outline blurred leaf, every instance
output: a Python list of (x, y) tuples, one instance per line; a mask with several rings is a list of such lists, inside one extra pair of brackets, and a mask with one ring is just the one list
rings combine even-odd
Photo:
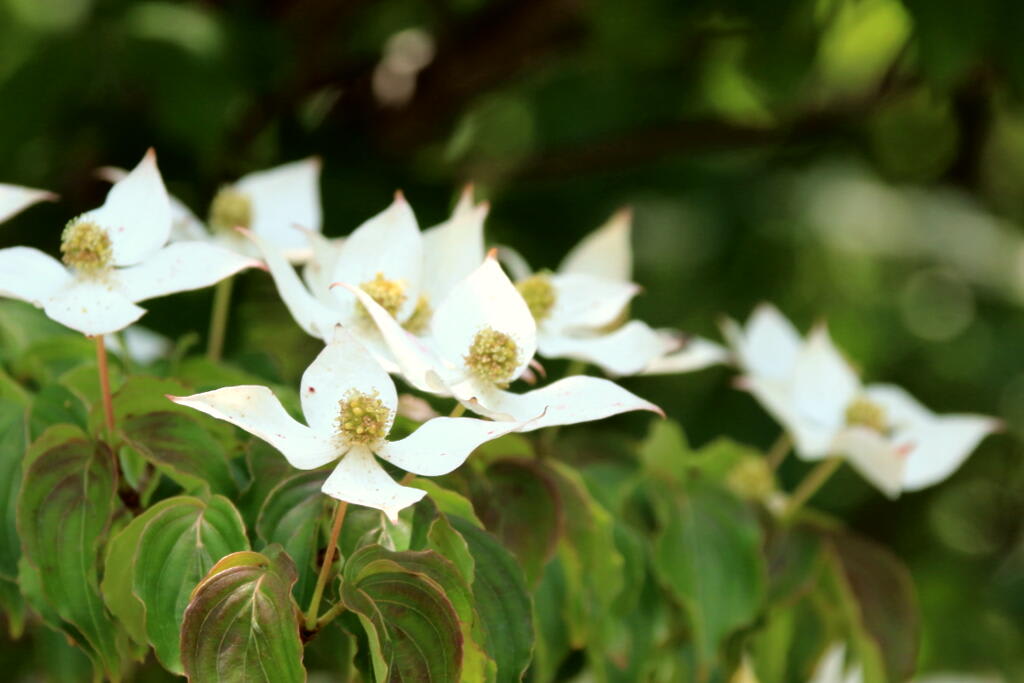
[(310, 471), (295, 474), (285, 479), (270, 491), (261, 509), (255, 525), (256, 534), (268, 544), (276, 543), (281, 545), (295, 564), (297, 576), (293, 588), (298, 604), (306, 605), (311, 598), (317, 570), (316, 560), (320, 544), (320, 525), (327, 499), (320, 490), (327, 474), (321, 471)]
[(427, 491), (430, 498), (442, 513), (451, 516), (457, 516), (470, 521), (478, 527), (483, 528), (483, 524), (478, 517), (471, 501), (459, 493), (442, 487), (432, 480), (424, 478), (414, 478), (409, 486)]
[(26, 410), (24, 405), (7, 399), (0, 399), (0, 481), (7, 482), (0, 487), (0, 513), (3, 517), (0, 521), (0, 577), (16, 581), (18, 569), (18, 561), (21, 555), (21, 545), (17, 531), (17, 502), (22, 480), (22, 464), (26, 449)]
[(299, 615), (292, 599), (291, 586), (295, 579), (294, 567), (285, 553), (279, 550), (269, 556), (249, 551), (236, 552), (218, 561), (192, 593), (181, 626), (181, 657), (186, 674), (191, 681), (238, 681), (272, 683), (305, 682), (306, 674), (303, 664), (303, 646), (299, 637)]
[(29, 438), (35, 440), (52, 425), (63, 424), (69, 424), (78, 426), (84, 429), (88, 423), (87, 411), (79, 399), (68, 390), (58, 384), (44, 386), (32, 399), (29, 415)]
[(768, 600), (773, 603), (793, 601), (812, 588), (824, 559), (822, 543), (819, 535), (806, 527), (798, 526), (791, 526), (772, 530), (767, 534), (765, 551), (768, 574)]
[(148, 520), (139, 538), (134, 557), (133, 592), (145, 604), (146, 635), (162, 664), (171, 671), (178, 673), (183, 671), (179, 638), (185, 610), (191, 592), (216, 562), (228, 554), (250, 548), (242, 519), (229, 500), (215, 495), (207, 502), (192, 497), (178, 496)]
[(57, 336), (78, 337), (76, 333), (49, 319), (42, 311), (27, 303), (3, 298), (0, 302), (0, 358), (5, 360), (21, 357), (32, 344), (40, 340)]
[(26, 559), (38, 573), (40, 593), (59, 619), (71, 625), (81, 636), (80, 644), (87, 648), (98, 669), (114, 680), (119, 678), (122, 665), (117, 626), (105, 609), (99, 586), (99, 560), (101, 548), (118, 501), (116, 493), (116, 473), (114, 456), (106, 445), (92, 440), (76, 426), (56, 425), (46, 431), (30, 448), (24, 462), (25, 473), (18, 503), (18, 529)]

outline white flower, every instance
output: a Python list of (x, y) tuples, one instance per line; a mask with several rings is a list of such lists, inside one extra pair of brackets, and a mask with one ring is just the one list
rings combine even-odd
[(7, 184), (0, 184), (0, 224), (32, 205), (42, 201), (52, 201), (56, 199), (56, 195), (47, 191)]
[(846, 657), (846, 646), (841, 643), (835, 643), (828, 648), (819, 660), (811, 679), (808, 683), (863, 683), (864, 679), (863, 669), (860, 664), (847, 668), (845, 663)]
[(810, 461), (833, 455), (843, 455), (866, 479), (891, 498), (903, 491), (915, 491), (937, 483), (952, 475), (984, 437), (1000, 427), (996, 419), (975, 415), (934, 415), (898, 386), (879, 384), (863, 386), (856, 373), (833, 344), (826, 328), (818, 325), (804, 342), (790, 323), (773, 308), (763, 305), (755, 313), (743, 331), (734, 323), (727, 323), (726, 334), (732, 341), (741, 366), (747, 371), (741, 382), (791, 434), (797, 455)]
[(168, 198), (156, 164), (155, 153), (151, 149), (136, 168), (111, 188), (103, 205), (72, 220), (63, 231), (61, 248), (63, 263), (33, 248), (15, 247), (0, 250), (0, 295), (26, 301), (42, 308), (51, 319), (87, 335), (102, 335), (125, 328), (146, 313), (136, 302), (176, 292), (206, 287), (245, 268), (260, 265), (256, 261), (204, 242), (179, 242), (166, 246), (171, 220)]
[(612, 375), (659, 374), (693, 371), (723, 361), (726, 356), (724, 349), (708, 340), (696, 339), (684, 344), (682, 336), (671, 330), (656, 330), (641, 321), (633, 320), (620, 324), (629, 303), (641, 289), (632, 280), (631, 212), (623, 210), (614, 215), (607, 223), (586, 237), (569, 252), (556, 272), (531, 273), (525, 262), (516, 253), (507, 253), (517, 279), (516, 286), (526, 301), (537, 323), (537, 341), (539, 354), (552, 358), (568, 358), (593, 363)]
[(300, 390), (301, 405), (308, 427), (293, 419), (267, 386), (237, 386), (184, 397), (168, 396), (171, 400), (232, 423), (271, 444), (297, 469), (314, 469), (340, 459), (322, 487), (323, 492), (340, 500), (381, 510), (394, 521), (399, 511), (423, 498), (425, 491), (397, 484), (376, 460), (375, 455), (399, 468), (423, 476), (439, 476), (455, 470), (479, 444), (511, 432), (521, 425), (468, 418), (439, 417), (426, 421), (414, 433), (398, 441), (387, 441), (398, 404), (395, 386), (387, 374), (354, 338), (339, 326), (331, 340), (303, 374)]
[(451, 395), (475, 412), (495, 419), (525, 421), (543, 412), (543, 416), (520, 427), (517, 431), (528, 431), (548, 426), (590, 421), (633, 410), (647, 410), (661, 414), (658, 407), (636, 396), (608, 380), (584, 376), (570, 377), (522, 395), (504, 390), (522, 374), (536, 351), (536, 324), (525, 302), (491, 253), (470, 275), (454, 286), (439, 304), (430, 321), (430, 335), (422, 338), (412, 335), (364, 291), (351, 285), (344, 285), (357, 296), (378, 327), (404, 377), (414, 388), (442, 395)]
[[(318, 235), (322, 229), (322, 214), (319, 193), (319, 178), (322, 164), (319, 158), (312, 157), (246, 175), (235, 182), (221, 187), (211, 203), (206, 221), (201, 220), (188, 206), (173, 196), (169, 197), (172, 219), (171, 241), (198, 241), (207, 240), (249, 256), (256, 256), (253, 245), (234, 230), (237, 226), (249, 230), (285, 254), (290, 262), (303, 262), (311, 256), (307, 239), (295, 226)], [(109, 167), (101, 170), (101, 176), (111, 180), (123, 178), (124, 170)]]
[(474, 269), (482, 259), (482, 226), (486, 206), (473, 206), (470, 194), (465, 193), (448, 221), (420, 233), (413, 210), (399, 192), (388, 209), (365, 222), (340, 242), (314, 238), (312, 258), (307, 264), (301, 280), (279, 251), (255, 234), (250, 235), (265, 258), (280, 295), (296, 322), (310, 335), (327, 340), (336, 324), (341, 324), (351, 331), (389, 372), (398, 370), (366, 310), (346, 289), (330, 287), (333, 282), (343, 281), (356, 284), (411, 332), (420, 335), (427, 333), (435, 305), (454, 284)]
[(131, 325), (123, 331), (123, 335), (112, 335), (104, 337), (104, 342), (108, 351), (130, 358), (135, 363), (147, 365), (167, 356), (174, 349), (174, 343), (170, 338), (140, 325)]

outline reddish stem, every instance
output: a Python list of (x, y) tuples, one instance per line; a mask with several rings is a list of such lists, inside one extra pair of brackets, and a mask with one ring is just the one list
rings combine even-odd
[(111, 394), (106, 350), (103, 335), (97, 335), (93, 337), (96, 345), (96, 354), (103, 404), (106, 425), (109, 437), (113, 439), (114, 429), (114, 419)]

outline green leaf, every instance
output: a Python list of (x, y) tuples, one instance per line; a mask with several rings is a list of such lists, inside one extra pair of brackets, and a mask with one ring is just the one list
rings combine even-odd
[(237, 494), (238, 486), (233, 478), (223, 447), (193, 418), (170, 411), (162, 411), (128, 416), (118, 424), (118, 429), (125, 442), (162, 472), (178, 483), (188, 492), (208, 490), (230, 496)]
[(220, 496), (213, 496), (208, 503), (197, 498), (181, 496), (173, 499), (145, 524), (134, 554), (133, 591), (145, 606), (146, 635), (162, 664), (172, 672), (179, 673), (183, 671), (180, 655), (179, 638), (185, 608), (192, 590), (218, 560), (231, 553), (249, 549), (242, 518), (229, 500)]
[(440, 511), (445, 515), (461, 517), (470, 521), (480, 528), (484, 527), (483, 523), (478, 517), (471, 501), (461, 494), (441, 486), (431, 479), (421, 478), (414, 478), (408, 485), (425, 491)]
[(678, 478), (688, 464), (687, 459), (692, 455), (681, 426), (672, 419), (652, 420), (649, 435), (641, 445), (639, 455), (645, 471), (654, 476), (661, 477), (667, 477), (674, 480)]
[(297, 574), (294, 591), (299, 604), (308, 604), (316, 578), (316, 558), (319, 545), (319, 531), (326, 498), (320, 490), (327, 474), (321, 471), (311, 471), (294, 474), (280, 482), (268, 495), (260, 511), (255, 527), (257, 535), (268, 544), (277, 543), (281, 545), (296, 564)]
[(692, 622), (698, 666), (706, 677), (723, 640), (738, 628), (752, 621), (759, 610), (766, 584), (759, 525), (746, 506), (724, 491), (699, 480), (694, 480), (683, 491), (652, 487), (648, 489), (663, 496), (661, 530), (655, 542), (655, 562), (662, 581), (686, 608)]
[(29, 419), (29, 437), (33, 440), (38, 439), (51, 425), (64, 424), (76, 425), (85, 428), (88, 423), (88, 415), (85, 406), (66, 388), (56, 384), (44, 386), (33, 398), (30, 406)]
[(98, 668), (112, 678), (118, 678), (121, 667), (116, 625), (104, 607), (99, 588), (99, 555), (117, 502), (115, 458), (105, 444), (93, 441), (78, 428), (70, 425), (57, 425), (47, 430), (26, 455), (24, 478), (17, 506), (18, 529), (26, 559), (38, 573), (39, 593), (57, 617), (78, 632)]
[(226, 682), (304, 683), (307, 675), (302, 663), (303, 648), (299, 635), (299, 616), (291, 596), (291, 587), (295, 579), (294, 566), (284, 552), (266, 554), (244, 551), (226, 556), (214, 566), (191, 594), (181, 627), (181, 658), (188, 680), (200, 683)]
[(42, 311), (27, 303), (3, 298), (0, 302), (0, 358), (8, 359), (21, 356), (29, 346), (42, 339), (52, 337), (65, 337), (82, 339), (80, 335), (49, 319)]
[(515, 459), (508, 458), (495, 461), (487, 469), (484, 477), (474, 480), (473, 503), (488, 530), (500, 539), (520, 562), (529, 586), (538, 582), (544, 566), (555, 552), (562, 529), (562, 503), (557, 484), (549, 470), (535, 460)]
[(0, 556), (0, 578), (15, 580), (17, 576), (18, 562), (21, 555), (21, 543), (17, 534), (17, 501), (22, 479), (22, 463), (26, 448), (26, 422), (24, 405), (5, 399), (0, 399), (0, 482), (6, 482), (0, 485)]
[(456, 568), (432, 551), (395, 553), (373, 544), (358, 551), (345, 563), (340, 597), (347, 609), (357, 614), (368, 637), (375, 678), (378, 682), (411, 680), (456, 681), (461, 679), (463, 656), (463, 628), (453, 603), (446, 594), (444, 584), (448, 584), (457, 600), (461, 598), (455, 589), (461, 579)]
[(475, 563), (475, 573), (472, 585), (473, 595), (486, 639), (486, 649), (497, 665), (496, 681), (500, 683), (520, 681), (531, 660), (534, 639), (532, 607), (521, 569), (515, 559), (496, 538), (464, 518), (450, 517), (451, 525), (464, 537)]
[(11, 366), (13, 373), (19, 377), (30, 377), (40, 386), (54, 383), (67, 372), (81, 365), (88, 364), (95, 364), (95, 343), (81, 334), (55, 336), (39, 339), (13, 359)]

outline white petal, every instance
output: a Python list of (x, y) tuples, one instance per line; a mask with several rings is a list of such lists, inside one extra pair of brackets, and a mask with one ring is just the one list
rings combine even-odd
[(60, 262), (39, 250), (28, 247), (12, 247), (0, 250), (0, 296), (22, 300), (41, 307), (46, 299), (64, 287), (72, 280), (72, 276)]
[(247, 236), (252, 240), (265, 260), (277, 288), (278, 293), (295, 321), (307, 334), (325, 340), (329, 339), (336, 324), (349, 320), (340, 311), (327, 307), (307, 290), (292, 266), (280, 251), (252, 232), (247, 232)]
[(437, 305), (457, 283), (469, 275), (484, 259), (483, 223), (490, 207), (486, 204), (473, 205), (471, 189), (463, 193), (450, 219), (423, 232), (423, 269), (421, 293), (426, 294), (433, 305)]
[(329, 496), (351, 503), (382, 510), (392, 521), (396, 521), (401, 510), (416, 503), (427, 493), (423, 490), (401, 486), (390, 477), (376, 460), (371, 452), (364, 447), (353, 447), (340, 462), (322, 486), (322, 491)]
[(504, 245), (496, 247), (498, 260), (516, 282), (526, 278), (533, 274), (533, 271), (526, 259), (519, 252), (512, 248)]
[(873, 384), (865, 387), (864, 392), (865, 397), (882, 407), (885, 412), (886, 419), (892, 430), (899, 431), (934, 419), (935, 415), (901, 387), (889, 384)]
[(748, 390), (758, 401), (766, 411), (774, 417), (793, 439), (795, 453), (804, 460), (819, 460), (830, 454), (833, 441), (841, 426), (833, 423), (823, 424), (800, 413), (794, 401), (791, 384), (776, 380), (751, 375), (741, 378), (740, 383), (741, 388)]
[(845, 423), (845, 412), (848, 405), (862, 390), (858, 378), (846, 360), (833, 344), (826, 328), (821, 325), (812, 331), (797, 360), (793, 383), (793, 396), (795, 410), (801, 419), (826, 427), (838, 428)]
[(685, 339), (682, 348), (676, 351), (654, 359), (640, 374), (644, 375), (673, 374), (692, 372), (714, 365), (728, 362), (730, 358), (729, 351), (717, 343), (698, 337)]
[(613, 280), (582, 274), (556, 274), (551, 277), (551, 283), (555, 291), (555, 302), (548, 318), (543, 321), (540, 326), (557, 330), (593, 329), (605, 326), (615, 321), (629, 302), (639, 291), (639, 287), (633, 283)]
[(638, 410), (645, 410), (664, 415), (660, 408), (628, 391), (610, 380), (582, 375), (565, 378), (540, 389), (521, 394), (493, 389), (476, 396), (472, 406), (476, 412), (501, 419), (512, 419), (526, 423), (517, 430), (525, 432), (555, 425), (568, 425), (598, 420), (617, 414)]
[[(404, 319), (416, 305), (423, 266), (422, 238), (412, 209), (401, 194), (397, 194), (395, 199), (387, 209), (362, 224), (344, 240), (338, 253), (332, 278), (336, 282), (343, 282), (358, 286), (374, 279), (379, 272), (386, 280), (401, 281), (405, 287), (406, 300), (398, 314), (398, 319)], [(355, 307), (355, 302), (341, 290), (336, 289), (348, 306)]]
[(522, 426), (517, 422), (499, 422), (469, 418), (438, 417), (427, 421), (408, 437), (398, 441), (385, 443), (377, 452), (380, 457), (406, 471), (425, 476), (438, 476), (446, 474), (458, 468), (476, 448), (486, 442), (516, 430)]
[(538, 350), (541, 355), (550, 358), (568, 358), (594, 364), (610, 374), (622, 376), (640, 373), (661, 355), (665, 346), (664, 340), (660, 334), (641, 321), (633, 320), (607, 334), (547, 334), (542, 327), (538, 335)]
[(186, 204), (172, 195), (169, 196), (172, 220), (172, 227), (169, 239), (173, 241), (202, 241), (209, 240), (211, 236), (203, 223)]
[(305, 237), (293, 228), (294, 224), (318, 232), (322, 230), (322, 221), (319, 183), (321, 159), (313, 157), (244, 176), (235, 183), (235, 188), (248, 196), (252, 207), (251, 231), (261, 236), (276, 248), (284, 250), (305, 250), (308, 246)]
[(44, 311), (48, 317), (70, 328), (89, 336), (101, 335), (118, 331), (137, 321), (146, 311), (142, 308), (137, 306), (122, 293), (117, 285), (102, 281), (82, 280), (71, 280), (65, 286), (48, 297), (44, 303)]
[(117, 270), (116, 276), (121, 284), (121, 289), (133, 303), (177, 292), (193, 290), (208, 287), (247, 268), (258, 267), (263, 263), (208, 242), (184, 241), (169, 244), (137, 265)]
[(184, 397), (167, 396), (176, 403), (193, 408), (218, 419), (229, 422), (265, 441), (283, 454), (291, 465), (300, 469), (315, 469), (341, 456), (344, 450), (338, 446), (328, 434), (318, 432), (298, 422), (287, 413), (278, 399), (268, 387), (255, 385), (224, 388)]
[(50, 192), (21, 186), (6, 184), (0, 184), (0, 222), (3, 222), (30, 206), (41, 201), (53, 201), (58, 197)]
[(458, 367), (463, 366), (463, 357), (468, 353), (477, 333), (486, 327), (508, 335), (516, 342), (519, 353), (518, 363), (511, 378), (516, 379), (532, 358), (536, 350), (536, 324), (525, 302), (493, 257), (489, 256), (466, 278), (458, 283), (436, 310), (431, 325), (434, 339), (442, 356), (449, 362)]
[(309, 424), (318, 431), (327, 432), (333, 430), (339, 411), (339, 403), (352, 391), (377, 396), (391, 413), (391, 421), (397, 408), (397, 394), (394, 384), (389, 376), (354, 337), (339, 325), (334, 331), (331, 340), (307, 368), (302, 376), (300, 393), (303, 412)]
[[(145, 365), (164, 357), (173, 349), (174, 345), (171, 339), (140, 325), (133, 325), (123, 330), (123, 335), (110, 335), (104, 337), (104, 342), (107, 349), (120, 355), (126, 355), (134, 361), (140, 364)], [(122, 336), (125, 344), (122, 348), (121, 340)]]
[(897, 433), (895, 439), (909, 450), (903, 481), (903, 490), (916, 491), (942, 481), (955, 472), (985, 437), (1000, 428), (999, 421), (988, 417), (972, 415), (951, 415), (938, 417)]
[(330, 308), (337, 306), (339, 300), (335, 292), (331, 291), (331, 286), (334, 282), (333, 275), (337, 258), (343, 239), (339, 238), (329, 239), (319, 233), (307, 232), (306, 237), (310, 247), (310, 255), (303, 265), (302, 274), (302, 279), (308, 289), (321, 303)]
[(786, 318), (772, 304), (762, 304), (757, 307), (748, 320), (744, 331), (733, 320), (727, 320), (723, 327), (723, 332), (737, 355), (740, 365), (747, 373), (776, 378), (786, 377), (793, 371), (802, 343), (802, 338), (790, 321)]
[(624, 209), (614, 214), (605, 224), (582, 239), (566, 256), (559, 268), (559, 272), (589, 275), (621, 282), (629, 282), (632, 278), (632, 260), (631, 237), (632, 210)]
[(835, 643), (828, 648), (818, 663), (812, 675), (811, 680), (807, 683), (847, 683), (843, 677), (846, 646), (841, 643)]
[(355, 295), (369, 313), (403, 377), (413, 387), (422, 391), (443, 395), (449, 395), (440, 375), (445, 374), (440, 360), (423, 341), (400, 326), (387, 312), (362, 290), (350, 284), (342, 283), (344, 287)]
[(906, 465), (906, 454), (887, 437), (869, 428), (861, 427), (847, 427), (838, 433), (833, 444), (833, 453), (841, 456), (869, 482), (887, 496), (893, 499), (899, 495)]
[(172, 220), (169, 199), (157, 165), (155, 152), (150, 149), (140, 163), (128, 174), (112, 186), (102, 207), (82, 215), (81, 220), (93, 221), (106, 230), (111, 241), (114, 264), (120, 266), (132, 265), (141, 261), (167, 242), (171, 230)]

